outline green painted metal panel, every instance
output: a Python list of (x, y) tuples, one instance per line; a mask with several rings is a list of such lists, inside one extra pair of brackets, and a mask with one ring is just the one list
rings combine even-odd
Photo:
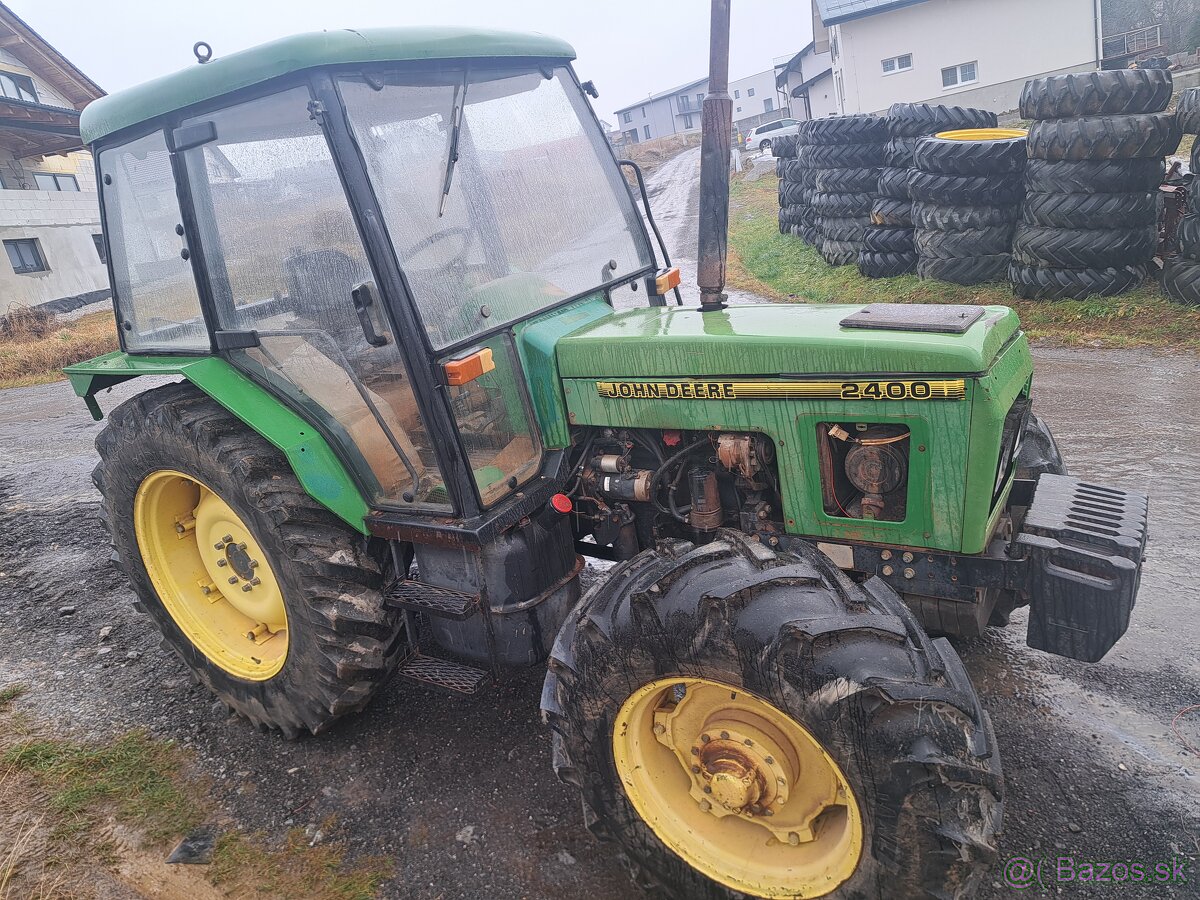
[(316, 429), (220, 357), (132, 356), (118, 351), (69, 367), (65, 370), (77, 395), (87, 399), (95, 417), (100, 415), (94, 400), (94, 392), (142, 375), (181, 375), (219, 403), (284, 454), (301, 484), (311, 496), (358, 531), (367, 534), (365, 521), (369, 508), (361, 493), (333, 450)]
[(312, 68), (374, 62), (490, 58), (534, 58), (569, 60), (577, 55), (571, 45), (559, 39), (539, 34), (456, 27), (398, 27), (353, 30), (349, 29), (306, 33), (284, 38), (214, 59), (99, 99), (88, 105), (81, 114), (80, 129), (84, 142), (91, 143), (111, 133), (197, 103), (288, 74)]
[(565, 307), (516, 326), (517, 345), (544, 446), (551, 449), (565, 448), (570, 444), (568, 413), (564, 400), (556, 350), (563, 337), (585, 326), (613, 315), (613, 309), (604, 300), (602, 294), (596, 294)]
[(985, 372), (1020, 326), (1015, 312), (1006, 307), (985, 307), (985, 315), (963, 335), (842, 328), (839, 321), (862, 306), (830, 305), (770, 304), (731, 307), (719, 312), (702, 313), (685, 307), (646, 308), (619, 312), (563, 338), (558, 344), (558, 362), (562, 377), (599, 377), (620, 378), (848, 373), (867, 374), (973, 374)]
[[(1032, 364), (1026, 339), (1019, 333), (990, 371), (979, 378), (967, 378), (964, 400), (889, 400), (777, 399), (730, 400), (610, 398), (597, 392), (597, 377), (564, 379), (564, 394), (573, 425), (721, 431), (758, 431), (775, 443), (786, 530), (791, 533), (850, 542), (874, 542), (969, 553), (982, 552), (997, 515), (991, 502), (1004, 418), (1012, 402), (1030, 383)], [(900, 424), (911, 429), (907, 518), (900, 522), (870, 521), (826, 515), (823, 507), (818, 461), (817, 424), (825, 421)], [(697, 354), (692, 358), (703, 371), (707, 366), (704, 355)], [(901, 371), (919, 371), (916, 360)], [(790, 384), (775, 377), (763, 381)], [(878, 369), (859, 363), (865, 372)]]

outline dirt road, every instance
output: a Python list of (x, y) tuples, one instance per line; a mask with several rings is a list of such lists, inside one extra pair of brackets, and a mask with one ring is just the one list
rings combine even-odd
[[(576, 800), (551, 776), (547, 737), (536, 712), (542, 673), (533, 671), (478, 698), (454, 699), (394, 679), (367, 711), (320, 737), (289, 742), (227, 717), (220, 703), (192, 684), (179, 660), (159, 648), (155, 634), (131, 608), (131, 594), (108, 562), (89, 477), (96, 427), (65, 383), (0, 392), (0, 685), (19, 681), (32, 689), (17, 705), (83, 735), (111, 735), (138, 725), (190, 748), (222, 807), (239, 823), (278, 839), (290, 828), (339, 819), (335, 834), (356, 853), (393, 858), (397, 877), (384, 888), (387, 897), (442, 898), (617, 898), (637, 895), (610, 848), (597, 844), (583, 828)], [(1103, 662), (1089, 667), (1025, 648), (1024, 618), (959, 647), (996, 726), (1009, 790), (1000, 861), (980, 896), (1006, 898), (1005, 863), (1011, 859), (1133, 860), (1148, 865), (1177, 860), (1189, 871), (1190, 885), (1055, 883), (1052, 863), (1042, 879), (1059, 896), (1200, 897), (1200, 764), (1169, 731), (1175, 712), (1200, 700), (1200, 545), (1200, 453), (1200, 362), (1194, 357), (1131, 352), (1039, 350), (1036, 401), (1076, 473), (1150, 493), (1153, 542), (1131, 631)], [(675, 190), (673, 203), (655, 203), (670, 240), (687, 239), (689, 197), (663, 168), (658, 192)], [(105, 409), (147, 385), (134, 383), (100, 397)], [(1200, 719), (1180, 724), (1192, 743), (1200, 746)], [(114, 629), (105, 644), (97, 636), (105, 625)]]

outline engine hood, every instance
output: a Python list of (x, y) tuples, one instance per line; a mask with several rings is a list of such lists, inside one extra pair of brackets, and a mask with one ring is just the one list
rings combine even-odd
[(708, 314), (684, 307), (641, 308), (613, 313), (557, 340), (556, 356), (561, 377), (657, 377), (762, 376), (838, 374), (947, 374), (970, 375), (987, 371), (1002, 349), (1019, 331), (1018, 316), (1008, 307), (986, 306), (983, 315), (962, 334), (847, 328), (839, 323), (863, 305), (763, 304), (732, 307)]

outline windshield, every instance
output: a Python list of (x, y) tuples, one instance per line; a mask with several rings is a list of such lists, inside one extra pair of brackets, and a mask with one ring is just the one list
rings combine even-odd
[(351, 125), (366, 161), (384, 217), (432, 345), (441, 349), (651, 265), (652, 257), (638, 214), (603, 137), (569, 71), (563, 67), (532, 71), (439, 67), (436, 72), (379, 72), (341, 79), (339, 86)]

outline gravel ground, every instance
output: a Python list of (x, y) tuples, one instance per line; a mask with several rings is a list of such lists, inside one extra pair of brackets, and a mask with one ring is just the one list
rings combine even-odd
[[(550, 773), (549, 741), (536, 713), (542, 673), (536, 670), (473, 698), (452, 698), (395, 678), (366, 711), (321, 736), (290, 743), (231, 717), (188, 674), (131, 606), (130, 591), (108, 563), (89, 474), (95, 460), (92, 442), (98, 429), (64, 383), (0, 392), (0, 684), (22, 682), (32, 689), (17, 705), (79, 736), (109, 736), (139, 725), (190, 748), (223, 810), (239, 824), (280, 839), (290, 826), (317, 826), (332, 815), (340, 822), (331, 837), (345, 841), (353, 854), (383, 855), (395, 861), (395, 876), (382, 893), (395, 898), (552, 898), (583, 894), (598, 899), (637, 896), (611, 848), (596, 843), (582, 827), (577, 801)], [(1172, 735), (1168, 723), (1181, 708), (1200, 702), (1200, 594), (1191, 578), (1200, 568), (1198, 545), (1200, 363), (1193, 357), (1129, 352), (1038, 350), (1037, 406), (1054, 428), (1074, 473), (1151, 493), (1152, 542), (1134, 625), (1106, 660), (1090, 667), (1025, 648), (1024, 620), (958, 646), (995, 724), (1009, 787), (1000, 861), (980, 897), (1009, 897), (1004, 865), (1011, 859), (1128, 860), (1183, 865), (1190, 884), (1057, 883), (1052, 861), (1041, 868), (1046, 892), (1062, 896), (1200, 897), (1200, 762)], [(674, 221), (685, 222), (694, 195), (675, 187)], [(106, 409), (149, 384), (122, 385), (100, 399)], [(1180, 723), (1185, 735), (1200, 747), (1200, 717)], [(681, 165), (656, 176), (692, 177)], [(672, 225), (671, 241), (686, 238), (686, 225)]]

